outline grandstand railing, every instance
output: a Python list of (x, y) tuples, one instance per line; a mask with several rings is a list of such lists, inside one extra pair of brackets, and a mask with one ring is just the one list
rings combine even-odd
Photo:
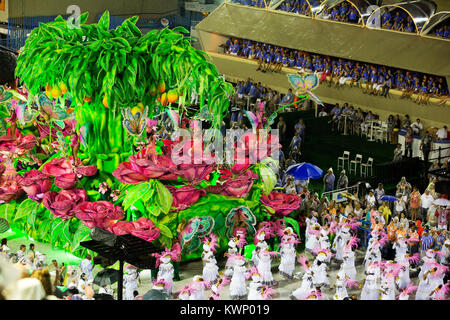
[[(297, 15), (303, 17), (325, 21), (332, 23), (336, 23), (345, 24), (356, 26), (360, 28), (377, 29), (382, 30), (388, 32), (395, 32), (405, 34), (412, 34), (417, 36), (430, 38), (442, 40), (446, 41), (450, 41), (450, 39), (439, 37), (421, 34), (421, 28), (418, 28), (416, 24), (415, 32), (408, 32), (392, 30), (380, 27), (372, 26), (368, 24), (372, 23), (375, 19), (375, 14), (379, 14), (379, 10), (372, 10), (373, 8), (369, 7), (370, 11), (364, 13), (365, 15), (369, 14), (367, 20), (363, 18), (361, 11), (360, 13), (361, 23), (351, 23), (327, 19), (323, 19), (317, 15), (322, 11), (316, 9), (319, 7), (312, 8), (310, 1), (308, 1), (310, 10), (312, 11), (312, 15), (305, 15), (296, 13), (286, 12), (282, 10), (277, 9), (281, 4), (285, 0), (271, 0), (273, 1), (266, 0), (266, 3), (270, 3), (265, 8), (261, 8), (253, 6), (243, 5), (236, 2), (239, 0), (225, 0), (224, 5), (231, 5), (251, 8), (254, 10), (264, 10), (270, 12), (274, 12), (287, 15)], [(377, 8), (380, 9), (381, 7)]]
[(344, 201), (347, 199), (339, 194), (345, 192), (352, 194), (357, 193), (358, 195), (359, 189), (359, 184), (357, 184), (352, 186), (345, 188), (328, 191), (322, 193), (322, 197), (327, 197), (328, 200), (334, 200), (336, 204), (337, 203)]

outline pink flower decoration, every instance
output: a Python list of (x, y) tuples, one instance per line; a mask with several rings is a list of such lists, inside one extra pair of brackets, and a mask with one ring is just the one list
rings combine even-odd
[(289, 194), (278, 192), (272, 192), (267, 196), (263, 194), (260, 199), (261, 203), (274, 209), (276, 213), (286, 216), (294, 210), (298, 209), (300, 205), (301, 199), (299, 196), (293, 194)]
[(91, 229), (95, 227), (98, 227), (106, 230), (110, 227), (115, 224), (116, 221), (123, 218), (123, 209), (118, 206), (114, 206), (111, 202), (105, 201), (97, 201), (95, 202), (85, 202), (81, 203), (74, 208), (76, 215), (85, 225)]
[(216, 193), (228, 196), (241, 198), (246, 197), (252, 187), (254, 179), (258, 178), (257, 174), (250, 170), (249, 170), (241, 175), (232, 179), (229, 179), (222, 183), (215, 186), (211, 186), (207, 188), (207, 192)]
[(51, 186), (52, 186), (53, 182), (49, 176), (45, 174), (38, 170), (32, 170), (27, 172), (22, 176), (17, 176), (17, 181), (21, 186), (23, 190), (27, 193), (30, 198), (36, 201), (40, 201), (43, 197), (44, 193), (50, 190)]
[(69, 189), (73, 188), (78, 180), (78, 178), (82, 178), (84, 176), (91, 176), (96, 174), (97, 170), (96, 166), (92, 165), (87, 166), (83, 166), (79, 157), (74, 163), (73, 157), (69, 157), (69, 159), (61, 158), (54, 158), (48, 163), (44, 165), (42, 172), (50, 176), (55, 176), (55, 183), (57, 187), (64, 189)]
[(44, 206), (52, 212), (55, 216), (60, 218), (63, 220), (67, 220), (76, 215), (75, 214), (74, 208), (80, 203), (87, 201), (88, 197), (86, 191), (83, 189), (71, 189), (69, 190), (62, 190), (58, 193), (54, 191), (49, 191), (44, 194), (43, 198), (43, 202)]
[(168, 185), (167, 188), (173, 195), (173, 201), (172, 205), (177, 211), (186, 209), (192, 205), (193, 203), (197, 202), (200, 197), (206, 195), (206, 190), (198, 189), (192, 186), (185, 186), (178, 188)]
[(135, 236), (143, 239), (147, 241), (151, 242), (157, 239), (160, 235), (160, 231), (149, 218), (142, 217), (135, 221), (118, 221), (107, 230), (117, 235), (131, 234)]

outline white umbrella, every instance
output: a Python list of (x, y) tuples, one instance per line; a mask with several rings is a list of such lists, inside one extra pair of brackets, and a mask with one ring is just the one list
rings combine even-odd
[(434, 199), (433, 204), (440, 206), (446, 206), (450, 205), (450, 201), (446, 199), (442, 198), (439, 198), (435, 200)]

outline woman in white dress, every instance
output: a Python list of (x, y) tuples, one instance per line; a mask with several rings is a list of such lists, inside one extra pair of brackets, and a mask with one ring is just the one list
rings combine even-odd
[(239, 254), (236, 254), (231, 257), (233, 264), (234, 269), (232, 278), (230, 284), (230, 299), (234, 300), (238, 300), (243, 299), (247, 296), (247, 289), (245, 281), (245, 275), (246, 271), (245, 262), (245, 258)]
[(361, 294), (361, 300), (378, 300), (379, 298), (379, 293), (378, 289), (377, 278), (375, 274), (371, 273), (369, 273), (366, 277), (366, 278)]
[(347, 297), (348, 297), (346, 278), (346, 274), (341, 265), (341, 269), (340, 270), (337, 274), (337, 279), (335, 285), (336, 291), (334, 295), (333, 296), (333, 300), (342, 300)]
[(263, 300), (262, 294), (261, 293), (262, 283), (262, 279), (260, 274), (257, 269), (258, 268), (252, 267), (250, 271), (252, 280), (249, 285), (248, 290), (248, 300)]
[(302, 278), (302, 282), (300, 287), (291, 293), (290, 298), (293, 300), (302, 300), (308, 296), (310, 294), (315, 291), (315, 288), (313, 282), (313, 271), (309, 268), (307, 269), (306, 269), (304, 274)]
[(319, 250), (320, 248), (319, 237), (320, 239), (320, 226), (318, 223), (314, 223), (314, 224), (309, 230), (308, 241), (306, 249), (311, 252)]
[(190, 288), (192, 289), (189, 296), (189, 300), (205, 300), (205, 296), (204, 292), (206, 285), (206, 284), (204, 280), (201, 276), (197, 275), (196, 274), (190, 284)]
[(257, 266), (259, 262), (259, 256), (260, 252), (265, 250), (268, 248), (268, 244), (265, 240), (266, 236), (266, 232), (264, 228), (261, 228), (257, 233), (255, 237), (256, 246), (254, 250), (252, 252), (251, 262), (253, 266)]
[(172, 294), (173, 290), (173, 282), (174, 270), (173, 266), (171, 262), (171, 255), (172, 254), (168, 253), (167, 254), (163, 254), (160, 258), (160, 262), (161, 262), (159, 266), (157, 276), (157, 280), (161, 280), (160, 279), (164, 280), (167, 284), (167, 289), (170, 294)]
[(380, 291), (381, 297), (380, 295), (380, 300), (395, 300), (395, 276), (390, 273), (383, 279), (383, 280), (381, 284)]
[(276, 284), (276, 282), (274, 281), (271, 269), (271, 255), (275, 253), (275, 252), (270, 251), (269, 248), (264, 249), (266, 250), (261, 250), (258, 256), (259, 259), (257, 267), (258, 270), (261, 275), (262, 280), (262, 284), (271, 286)]
[(299, 242), (293, 235), (283, 241), (280, 245), (281, 249), (280, 248), (281, 261), (279, 267), (279, 271), (281, 275), (287, 279), (291, 280), (293, 279), (293, 275), (295, 268), (296, 257), (297, 253), (294, 246)]
[(328, 286), (329, 284), (329, 280), (327, 272), (327, 266), (326, 261), (328, 258), (327, 253), (323, 251), (322, 251), (317, 254), (317, 255), (315, 259), (311, 268), (314, 274), (314, 280), (313, 278), (314, 286), (317, 287), (324, 286)]
[(224, 271), (225, 276), (230, 277), (233, 275), (233, 270), (234, 266), (231, 257), (236, 254), (238, 253), (238, 249), (237, 245), (239, 241), (238, 237), (234, 237), (229, 240), (228, 245), (228, 251), (224, 254), (229, 257), (228, 258), (225, 267), (225, 273)]
[(350, 225), (348, 224), (344, 224), (340, 229), (339, 235), (336, 236), (336, 239), (333, 244), (333, 249), (335, 250), (336, 254), (335, 259), (339, 261), (343, 261), (344, 249), (347, 243), (350, 239), (351, 238), (350, 229)]
[(400, 237), (402, 238), (397, 239), (393, 246), (393, 250), (394, 248), (396, 252), (395, 259), (395, 261), (399, 263), (400, 261), (404, 260), (406, 253), (407, 255), (408, 248), (407, 239), (404, 237)]
[(213, 234), (211, 234), (210, 237), (204, 238), (202, 241), (204, 242), (203, 247), (202, 259), (204, 264), (203, 269), (203, 279), (209, 283), (209, 288), (219, 277), (217, 262), (215, 258), (214, 253), (218, 244), (217, 243), (217, 237)]
[(134, 300), (134, 291), (138, 289), (139, 274), (134, 266), (130, 265), (129, 264), (126, 268), (126, 273), (123, 278), (123, 285), (125, 289), (125, 300)]

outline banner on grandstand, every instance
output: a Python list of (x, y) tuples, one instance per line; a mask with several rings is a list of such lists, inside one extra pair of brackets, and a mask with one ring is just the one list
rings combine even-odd
[(209, 12), (207, 13), (214, 11), (214, 10), (217, 6), (217, 4), (201, 4), (198, 2), (185, 2), (185, 9), (190, 11), (203, 12)]

